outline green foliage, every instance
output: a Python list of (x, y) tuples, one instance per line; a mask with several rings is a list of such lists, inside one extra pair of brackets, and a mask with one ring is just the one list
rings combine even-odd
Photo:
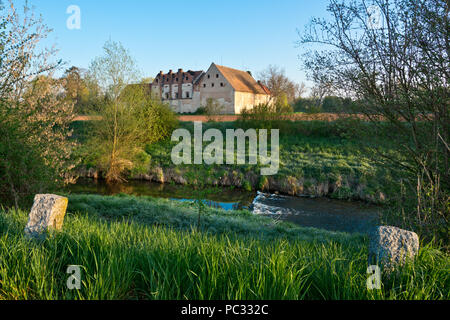
[(0, 153), (0, 204), (8, 206), (14, 205), (17, 209), (20, 205), (29, 205), (35, 194), (50, 190), (55, 186), (58, 179), (58, 175), (54, 168), (46, 163), (42, 155), (38, 144), (30, 140), (28, 135), (21, 128), (21, 124), (11, 118), (7, 119), (0, 113)]
[(89, 136), (86, 149), (86, 157), (92, 159), (86, 161), (92, 163), (105, 172), (109, 181), (122, 181), (124, 173), (137, 170), (141, 172), (146, 170), (145, 165), (149, 163), (149, 158), (144, 159), (142, 155), (145, 145), (154, 143), (169, 136), (177, 124), (176, 116), (167, 105), (153, 99), (147, 95), (141, 86), (131, 86), (126, 88), (116, 102), (111, 101), (103, 105), (97, 113), (101, 116), (101, 120), (96, 121), (92, 128), (88, 133)]
[[(148, 198), (83, 196), (70, 196), (69, 213), (65, 220), (64, 231), (49, 236), (43, 242), (30, 242), (23, 236), (23, 228), (26, 223), (26, 213), (10, 211), (7, 215), (0, 213), (0, 299), (81, 299), (174, 299), (178, 300), (265, 299), (312, 300), (333, 299), (444, 300), (449, 299), (449, 257), (429, 245), (422, 247), (415, 263), (402, 267), (394, 277), (383, 279), (382, 290), (368, 291), (366, 287), (367, 241), (362, 237), (298, 227), (242, 212), (225, 212), (208, 208), (203, 223), (204, 233), (195, 230), (196, 210), (189, 205)], [(82, 290), (69, 290), (66, 285), (68, 265), (82, 265)]]
[(108, 182), (124, 181), (124, 172), (135, 170), (143, 164), (141, 154), (145, 145), (156, 142), (169, 136), (177, 124), (177, 120), (174, 114), (167, 105), (153, 99), (146, 89), (144, 84), (132, 84), (139, 76), (135, 61), (121, 43), (107, 41), (104, 46), (104, 55), (94, 59), (90, 66), (90, 74), (105, 94), (105, 103), (96, 111), (96, 115), (100, 117), (90, 134), (90, 138), (88, 142), (87, 153), (97, 155), (96, 164), (103, 171)]
[(282, 98), (281, 100), (277, 100), (274, 104), (269, 103), (265, 103), (257, 105), (252, 108), (246, 109), (244, 108), (241, 112), (241, 116), (236, 124), (242, 128), (269, 129), (279, 129), (287, 120), (289, 115), (292, 111), (291, 107), (288, 105), (286, 100)]
[(293, 106), (294, 112), (317, 113), (353, 113), (357, 110), (358, 106), (358, 102), (354, 101), (349, 98), (344, 98), (336, 96), (325, 96), (322, 101), (319, 101), (315, 98), (299, 98), (295, 101)]
[(73, 116), (73, 104), (61, 95), (62, 81), (52, 78), (53, 72), (61, 66), (61, 61), (54, 62), (55, 48), (46, 48), (42, 41), (52, 32), (35, 13), (26, 2), (19, 11), (11, 0), (8, 7), (1, 11), (0, 34), (0, 201), (2, 205), (26, 206), (35, 193), (49, 191), (56, 185), (70, 180), (73, 166), (72, 150), (73, 144), (68, 139), (70, 132), (68, 128)]

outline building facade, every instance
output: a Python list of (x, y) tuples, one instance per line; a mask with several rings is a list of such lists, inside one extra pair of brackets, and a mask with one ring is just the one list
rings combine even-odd
[(226, 114), (240, 114), (242, 109), (249, 108), (262, 103), (270, 103), (271, 99), (270, 92), (267, 87), (256, 81), (249, 72), (239, 70), (217, 65), (213, 63), (209, 68), (207, 72), (190, 70), (185, 73), (181, 68), (174, 74), (171, 69), (166, 75), (161, 71), (150, 86), (152, 94), (156, 95), (169, 104), (174, 111), (180, 113), (193, 113), (199, 108), (207, 105), (209, 100), (211, 99), (220, 105), (221, 113)]

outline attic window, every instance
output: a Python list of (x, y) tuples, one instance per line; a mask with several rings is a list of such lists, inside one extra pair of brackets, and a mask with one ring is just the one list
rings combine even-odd
[(216, 74), (216, 78), (219, 78), (219, 74)]
[(206, 88), (206, 84), (203, 84), (203, 87)]
[(219, 84), (221, 85), (219, 86), (224, 87), (224, 83), (223, 82)]
[(207, 78), (210, 79), (210, 75), (208, 75)]
[(214, 87), (214, 83), (212, 83), (211, 86)]

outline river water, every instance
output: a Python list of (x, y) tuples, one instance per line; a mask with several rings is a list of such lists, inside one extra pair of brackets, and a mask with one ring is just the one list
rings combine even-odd
[[(293, 197), (244, 191), (240, 189), (219, 187), (221, 189), (211, 189), (203, 195), (205, 203), (213, 207), (220, 208), (227, 210), (242, 209), (252, 210), (254, 214), (266, 215), (279, 220), (288, 221), (301, 226), (312, 227), (334, 231), (366, 233), (378, 222), (379, 207), (361, 202), (353, 202), (323, 198)], [(171, 199), (179, 201), (191, 201), (199, 196), (192, 187), (172, 184), (162, 184), (143, 181), (130, 181), (125, 184), (108, 185), (103, 180), (80, 179), (76, 184), (69, 187), (69, 192), (76, 194), (116, 195), (122, 193), (132, 195)]]

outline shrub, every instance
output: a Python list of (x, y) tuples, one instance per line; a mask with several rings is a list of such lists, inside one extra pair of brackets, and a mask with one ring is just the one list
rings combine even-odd
[(17, 208), (21, 205), (28, 204), (35, 193), (40, 193), (51, 188), (57, 178), (57, 174), (53, 168), (45, 163), (45, 159), (42, 158), (40, 150), (36, 144), (27, 141), (27, 136), (24, 132), (20, 130), (20, 125), (14, 122), (8, 121), (0, 115), (0, 146), (0, 202), (4, 205), (8, 206), (13, 205)]
[(241, 111), (241, 118), (236, 122), (244, 128), (271, 129), (280, 129), (286, 125), (282, 124), (289, 119), (289, 115), (292, 111), (292, 108), (288, 105), (284, 105), (281, 103), (276, 103), (272, 104), (268, 103), (265, 103), (254, 106), (253, 108), (247, 109), (246, 108)]

